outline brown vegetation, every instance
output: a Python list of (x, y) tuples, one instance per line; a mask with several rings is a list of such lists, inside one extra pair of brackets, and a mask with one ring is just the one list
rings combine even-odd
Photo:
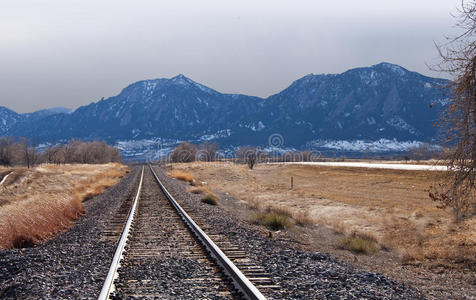
[(203, 187), (195, 187), (189, 190), (189, 192), (193, 194), (202, 194), (209, 193), (208, 189), (207, 189)]
[(0, 188), (0, 249), (31, 246), (51, 237), (67, 227), (84, 212), (83, 201), (88, 198), (101, 193), (108, 187), (116, 184), (127, 171), (127, 167), (114, 163), (103, 165), (43, 165), (30, 169), (23, 168), (17, 169), (11, 169), (12, 173)]
[(354, 233), (349, 236), (344, 237), (339, 240), (339, 246), (344, 249), (358, 253), (369, 254), (374, 253), (378, 251), (377, 239), (373, 236), (366, 234), (362, 234)]
[(257, 162), (260, 154), (258, 149), (254, 147), (240, 147), (237, 151), (236, 153), (238, 158), (240, 162), (247, 164), (248, 168), (252, 170), (254, 166)]
[(177, 170), (173, 170), (167, 174), (169, 175), (167, 176), (174, 178), (191, 183), (192, 182), (194, 181), (194, 177), (191, 175), (187, 173)]
[(257, 224), (261, 224), (273, 230), (279, 230), (284, 229), (289, 227), (293, 224), (290, 219), (290, 215), (279, 210), (275, 210), (267, 209), (269, 210), (257, 212), (254, 216), (255, 221)]
[(183, 142), (174, 149), (170, 155), (170, 160), (173, 162), (182, 162), (180, 163), (192, 162), (196, 160), (198, 150), (196, 146), (188, 142)]
[(202, 195), (201, 201), (204, 203), (211, 205), (217, 205), (217, 196), (211, 193), (208, 193), (203, 196)]
[[(454, 224), (451, 211), (438, 209), (428, 196), (429, 184), (440, 181), (443, 176), (442, 172), (333, 167), (288, 165), (257, 165), (252, 171), (244, 165), (214, 162), (205, 164), (196, 162), (191, 164), (174, 164), (174, 169), (189, 173), (200, 180), (207, 182), (206, 188), (231, 194), (244, 201), (261, 216), (272, 207), (286, 207), (286, 214), (293, 224), (318, 224), (327, 226), (347, 236), (358, 235), (369, 235), (374, 237), (380, 247), (393, 249), (403, 257), (421, 262), (441, 261), (442, 263), (475, 262), (476, 252), (476, 222), (474, 218), (465, 220), (460, 224)], [(294, 189), (290, 189), (290, 176), (294, 177)]]
[(29, 168), (39, 163), (47, 163), (62, 164), (71, 163), (94, 164), (102, 164), (112, 162), (121, 162), (122, 158), (118, 149), (108, 145), (104, 142), (97, 141), (91, 142), (84, 142), (72, 139), (65, 145), (48, 146), (42, 153), (36, 148), (25, 138), (20, 138), (16, 140), (12, 137), (8, 138), (0, 137), (0, 165), (7, 166), (14, 166), (23, 165)]

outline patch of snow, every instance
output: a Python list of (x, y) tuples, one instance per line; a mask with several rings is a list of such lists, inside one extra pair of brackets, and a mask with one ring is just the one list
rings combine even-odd
[(286, 162), (284, 163), (271, 163), (274, 164), (291, 164), (308, 165), (323, 166), (346, 167), (371, 168), (380, 169), (385, 169), (408, 170), (417, 170), (440, 171), (447, 171), (447, 166), (425, 165), (403, 164), (379, 163), (352, 162)]
[(239, 124), (239, 127), (244, 127), (256, 132), (256, 131), (260, 131), (264, 129), (265, 127), (265, 125), (260, 121), (256, 124), (257, 123), (245, 124)]
[(388, 69), (389, 69), (394, 73), (400, 76), (406, 75), (405, 74), (405, 70), (400, 66), (394, 64), (386, 63), (381, 63), (381, 65)]
[[(319, 140), (311, 142), (310, 145), (313, 147), (319, 148), (332, 149), (342, 151), (350, 151), (361, 152), (365, 151), (374, 152), (400, 152), (407, 151), (408, 149), (420, 146), (423, 143), (419, 141), (398, 141), (395, 139), (391, 140), (387, 139), (380, 139), (375, 141), (361, 140)], [(439, 146), (433, 146), (437, 148)]]
[(433, 103), (437, 103), (443, 106), (446, 106), (450, 104), (451, 100), (450, 98), (445, 98), (441, 99), (437, 99), (433, 100)]
[(213, 134), (204, 135), (199, 138), (199, 140), (203, 141), (207, 141), (216, 139), (221, 138), (225, 138), (231, 136), (231, 130), (229, 129), (224, 129), (226, 130), (221, 130)]
[(366, 120), (369, 126), (377, 124), (376, 123), (376, 122), (374, 118), (375, 117), (372, 117), (368, 118), (370, 117), (366, 118)]
[(129, 140), (117, 141), (115, 146), (118, 148), (125, 159), (144, 160), (151, 160), (160, 158), (166, 156), (175, 146), (181, 142), (180, 140), (167, 139), (159, 138), (151, 138), (153, 139)]
[(407, 131), (412, 134), (414, 134), (416, 133), (416, 129), (412, 126), (410, 125), (404, 120), (399, 116), (396, 116), (390, 119), (391, 120), (386, 121), (387, 124), (397, 129)]

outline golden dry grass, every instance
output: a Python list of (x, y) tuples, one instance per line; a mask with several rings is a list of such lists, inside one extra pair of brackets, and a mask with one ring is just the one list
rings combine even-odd
[(177, 170), (173, 170), (168, 173), (168, 176), (184, 181), (191, 183), (194, 181), (194, 177), (191, 175), (187, 173)]
[(254, 216), (254, 220), (256, 224), (261, 224), (273, 230), (279, 230), (284, 229), (289, 227), (293, 224), (292, 223), (289, 216), (278, 211), (266, 210), (268, 211), (261, 211), (255, 214)]
[(190, 189), (189, 192), (193, 194), (203, 194), (210, 193), (210, 191), (204, 187), (202, 187), (198, 186), (200, 187), (195, 187)]
[(14, 172), (0, 188), (1, 195), (0, 200), (0, 249), (30, 246), (50, 237), (66, 228), (84, 212), (82, 201), (101, 193), (108, 187), (116, 184), (127, 171), (127, 167), (114, 163), (104, 165), (43, 165), (30, 169), (15, 169)]
[[(334, 167), (289, 165), (258, 165), (251, 171), (246, 166), (220, 162), (206, 163), (195, 162), (187, 164), (174, 164), (174, 169), (190, 174), (199, 180), (207, 183), (208, 188), (229, 193), (247, 202), (251, 208), (264, 212), (269, 206), (287, 207), (296, 223), (316, 223), (327, 226), (348, 236), (357, 233), (370, 233), (381, 247), (397, 249), (403, 258), (422, 261), (431, 260), (441, 260), (449, 262), (476, 262), (476, 217), (454, 225), (451, 211), (438, 209), (428, 196), (428, 187), (442, 179), (441, 172)], [(294, 189), (290, 189), (290, 177), (294, 177)]]
[(374, 236), (366, 234), (361, 234), (353, 233), (352, 235), (344, 237), (339, 240), (339, 246), (344, 249), (358, 253), (371, 254), (376, 252), (379, 250), (376, 238)]

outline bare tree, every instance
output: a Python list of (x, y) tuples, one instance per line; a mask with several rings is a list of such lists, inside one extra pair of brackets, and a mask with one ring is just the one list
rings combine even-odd
[(28, 168), (34, 166), (37, 162), (40, 156), (40, 152), (33, 146), (31, 144), (26, 138), (20, 138), (20, 140), (19, 144), (21, 148), (21, 151), (23, 159), (23, 163), (27, 165)]
[(443, 127), (446, 131), (446, 139), (453, 148), (452, 152), (447, 159), (448, 171), (446, 181), (438, 186), (431, 189), (430, 197), (439, 203), (440, 208), (451, 207), (458, 222), (472, 209), (474, 212), (476, 188), (475, 184), (476, 172), (476, 40), (476, 0), (467, 1), (463, 0), (457, 18), (457, 26), (463, 30), (462, 34), (453, 38), (449, 38), (446, 44), (437, 46), (443, 62), (434, 68), (449, 73), (454, 79), (449, 87), (452, 94), (451, 101), (443, 117)]
[(174, 149), (170, 156), (171, 161), (174, 162), (192, 162), (196, 160), (197, 152), (197, 147), (193, 145), (188, 142), (183, 142)]
[(65, 156), (65, 147), (62, 145), (58, 145), (52, 148), (54, 149), (52, 150), (53, 154), (53, 160), (52, 162), (58, 165), (60, 164), (64, 164), (66, 163)]
[(80, 162), (78, 156), (78, 148), (79, 146), (82, 142), (78, 140), (71, 139), (68, 143), (68, 144), (64, 146), (64, 155), (65, 163), (76, 163)]
[(253, 169), (253, 168), (256, 163), (258, 159), (258, 149), (254, 147), (240, 147), (237, 151), (237, 156), (240, 160), (248, 165), (249, 169)]
[(218, 156), (217, 152), (220, 146), (216, 143), (204, 142), (204, 143), (200, 145), (200, 149), (199, 153), (200, 157), (199, 158), (200, 160), (209, 161), (213, 161), (217, 160), (217, 156)]
[(13, 162), (13, 157), (12, 146), (14, 142), (13, 138), (9, 138), (3, 137), (0, 140), (0, 165), (4, 165), (8, 166), (12, 164)]
[(48, 163), (55, 163), (55, 159), (56, 153), (59, 149), (58, 147), (50, 146), (44, 150), (44, 151), (42, 155), (42, 161)]

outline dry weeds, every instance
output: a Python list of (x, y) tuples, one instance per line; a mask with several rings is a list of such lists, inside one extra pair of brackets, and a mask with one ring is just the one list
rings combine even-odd
[[(246, 166), (220, 162), (206, 163), (196, 162), (187, 164), (174, 164), (174, 169), (193, 175), (197, 179), (207, 182), (207, 186), (211, 189), (229, 193), (247, 202), (249, 208), (264, 212), (270, 207), (285, 207), (296, 224), (316, 223), (327, 226), (350, 237), (354, 233), (367, 233), (373, 236), (380, 247), (396, 249), (407, 260), (475, 263), (476, 259), (476, 218), (466, 220), (458, 225), (453, 224), (451, 212), (436, 208), (436, 204), (428, 198), (428, 190), (430, 185), (441, 180), (442, 176), (439, 172), (314, 166), (286, 165), (258, 165), (251, 171)], [(290, 189), (290, 176), (294, 177), (294, 190)]]
[(93, 196), (101, 193), (108, 187), (116, 184), (128, 169), (124, 166), (114, 163), (103, 165), (42, 165), (32, 169), (16, 169), (0, 188), (1, 195), (0, 200), (0, 248), (25, 247), (34, 245), (45, 239), (49, 238), (67, 227), (84, 212), (83, 201)]
[(372, 235), (355, 233), (350, 236), (343, 237), (339, 241), (339, 246), (342, 248), (353, 252), (367, 254), (371, 254), (377, 252), (379, 249), (377, 243), (377, 241)]
[(260, 224), (265, 226), (273, 230), (279, 230), (284, 229), (289, 227), (293, 224), (292, 223), (288, 215), (282, 213), (278, 211), (267, 210), (266, 212), (259, 212), (254, 215), (254, 221), (256, 224)]
[(193, 194), (203, 194), (210, 193), (210, 192), (207, 188), (203, 187), (195, 187), (189, 190), (189, 192)]
[(168, 173), (168, 176), (174, 178), (191, 183), (194, 181), (194, 177), (191, 175), (187, 173), (177, 170), (173, 170)]
[(203, 195), (201, 199), (202, 202), (211, 205), (216, 205), (218, 204), (217, 200), (217, 196), (212, 193), (208, 193), (204, 195)]

